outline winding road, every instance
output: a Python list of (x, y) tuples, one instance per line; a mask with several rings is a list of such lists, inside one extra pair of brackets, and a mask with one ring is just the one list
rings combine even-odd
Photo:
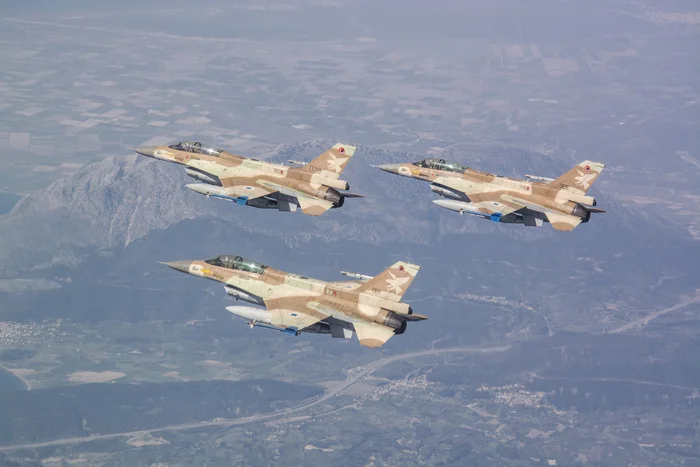
[(179, 431), (219, 426), (221, 427), (242, 425), (269, 421), (285, 417), (291, 414), (308, 409), (342, 393), (355, 383), (368, 376), (373, 372), (391, 363), (402, 360), (450, 353), (483, 354), (502, 352), (508, 350), (510, 345), (496, 347), (456, 347), (440, 349), (431, 349), (395, 355), (383, 358), (367, 364), (358, 371), (351, 373), (345, 381), (327, 390), (322, 396), (293, 407), (279, 410), (270, 413), (231, 419), (217, 419), (213, 421), (208, 421), (171, 425), (151, 429), (83, 437), (65, 438), (51, 441), (20, 444), (0, 447), (0, 452), (82, 443), (99, 440), (105, 440), (126, 437), (138, 437), (159, 432), (170, 431)]

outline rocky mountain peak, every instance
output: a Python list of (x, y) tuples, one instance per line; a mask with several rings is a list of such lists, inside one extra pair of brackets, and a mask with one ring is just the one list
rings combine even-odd
[[(183, 219), (190, 219), (207, 214), (207, 206), (196, 206), (192, 201), (192, 194), (182, 188), (184, 180), (181, 172), (172, 165), (135, 155), (120, 157), (111, 157), (89, 166), (66, 178), (55, 182), (45, 189), (24, 197), (7, 216), (6, 221), (11, 222), (38, 216), (50, 218), (56, 215), (73, 221), (78, 225), (88, 222), (93, 237), (88, 243), (109, 247), (124, 246), (156, 229), (163, 229)], [(76, 231), (77, 238), (83, 237)]]

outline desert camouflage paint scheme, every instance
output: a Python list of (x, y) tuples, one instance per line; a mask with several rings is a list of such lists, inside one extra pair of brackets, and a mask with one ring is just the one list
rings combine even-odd
[(201, 183), (187, 184), (187, 188), (204, 195), (235, 202), (240, 205), (290, 212), (294, 212), (299, 206), (303, 213), (314, 216), (321, 215), (331, 208), (342, 207), (346, 197), (359, 197), (355, 194), (339, 192), (349, 190), (349, 183), (338, 178), (357, 149), (352, 145), (336, 144), (308, 164), (292, 161), (302, 167), (291, 167), (243, 157), (195, 141), (183, 141), (169, 145), (150, 147), (140, 147), (132, 150), (142, 155), (179, 164), (186, 166), (186, 174)]
[(354, 330), (361, 345), (374, 348), (381, 346), (394, 335), (404, 333), (408, 321), (426, 320), (426, 316), (415, 314), (409, 305), (400, 301), (421, 267), (399, 261), (375, 277), (345, 272), (341, 272), (358, 280), (334, 282), (327, 282), (277, 270), (258, 262), (231, 255), (222, 255), (208, 260), (180, 261), (164, 263), (175, 270), (221, 282), (229, 295), (266, 308), (243, 306), (228, 306), (227, 310), (238, 316), (248, 320), (251, 327), (265, 327), (296, 335), (302, 332), (329, 334), (336, 338), (351, 338)]
[(603, 170), (605, 164), (586, 160), (556, 179), (525, 175), (529, 180), (514, 179), (479, 171), (440, 159), (426, 159), (420, 162), (379, 165), (375, 167), (387, 172), (430, 182), (432, 191), (445, 198), (432, 201), (437, 205), (450, 210), (477, 216), (497, 222), (523, 224), (527, 226), (541, 226), (543, 222), (549, 222), (556, 230), (570, 231), (589, 220), (591, 213), (606, 211), (595, 207), (597, 203), (593, 197), (585, 194)]

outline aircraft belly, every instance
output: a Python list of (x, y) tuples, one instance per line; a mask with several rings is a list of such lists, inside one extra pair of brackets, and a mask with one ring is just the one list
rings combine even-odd
[(543, 222), (543, 220), (538, 217), (534, 216), (530, 214), (523, 214), (522, 216), (524, 225), (530, 227), (538, 227), (542, 226)]
[(298, 205), (297, 203), (288, 201), (278, 201), (278, 207), (279, 211), (286, 212), (296, 212)]
[(291, 196), (287, 194), (278, 191), (269, 194), (268, 197), (275, 199), (278, 203), (279, 209), (286, 212), (296, 212), (297, 208), (299, 205), (298, 200), (295, 196)]
[(537, 210), (531, 209), (528, 207), (527, 207), (518, 213), (519, 214), (523, 216), (524, 217), (530, 217), (541, 220), (546, 220), (546, 217), (544, 213)]
[(353, 329), (352, 324), (330, 317), (326, 320), (323, 320), (330, 326), (330, 333), (332, 338), (343, 338), (347, 339), (352, 338), (353, 334)]

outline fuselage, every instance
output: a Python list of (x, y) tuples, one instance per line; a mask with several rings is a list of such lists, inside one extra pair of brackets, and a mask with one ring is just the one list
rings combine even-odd
[(227, 195), (235, 197), (248, 195), (247, 188), (261, 186), (273, 192), (283, 191), (287, 188), (298, 191), (313, 197), (329, 201), (336, 207), (342, 206), (345, 197), (337, 190), (349, 190), (349, 185), (346, 181), (325, 177), (314, 170), (314, 166), (292, 167), (263, 161), (229, 153), (223, 150), (206, 146), (193, 147), (191, 142), (187, 146), (177, 145), (167, 146), (145, 147), (134, 149), (140, 154), (157, 159), (174, 163), (188, 167), (187, 175), (205, 183), (227, 189)]
[(294, 309), (300, 307), (330, 315), (339, 320), (350, 322), (357, 320), (382, 324), (396, 329), (405, 328), (405, 321), (396, 313), (411, 314), (412, 310), (408, 304), (383, 299), (373, 294), (357, 290), (363, 285), (361, 281), (328, 282), (278, 270), (260, 263), (233, 256), (221, 256), (207, 261), (199, 260), (169, 263), (171, 267), (193, 275), (220, 282), (249, 296), (252, 303), (263, 303), (269, 309)]
[(380, 166), (383, 170), (407, 177), (430, 182), (433, 186), (433, 191), (443, 196), (458, 200), (470, 201), (485, 193), (498, 193), (500, 198), (505, 201), (511, 201), (528, 206), (539, 206), (545, 209), (585, 218), (590, 214), (571, 198), (595, 205), (595, 200), (591, 197), (577, 195), (568, 191), (568, 186), (555, 186), (551, 184), (511, 178), (480, 171), (469, 168), (456, 166), (451, 170), (443, 170), (427, 167), (423, 167), (408, 163)]

